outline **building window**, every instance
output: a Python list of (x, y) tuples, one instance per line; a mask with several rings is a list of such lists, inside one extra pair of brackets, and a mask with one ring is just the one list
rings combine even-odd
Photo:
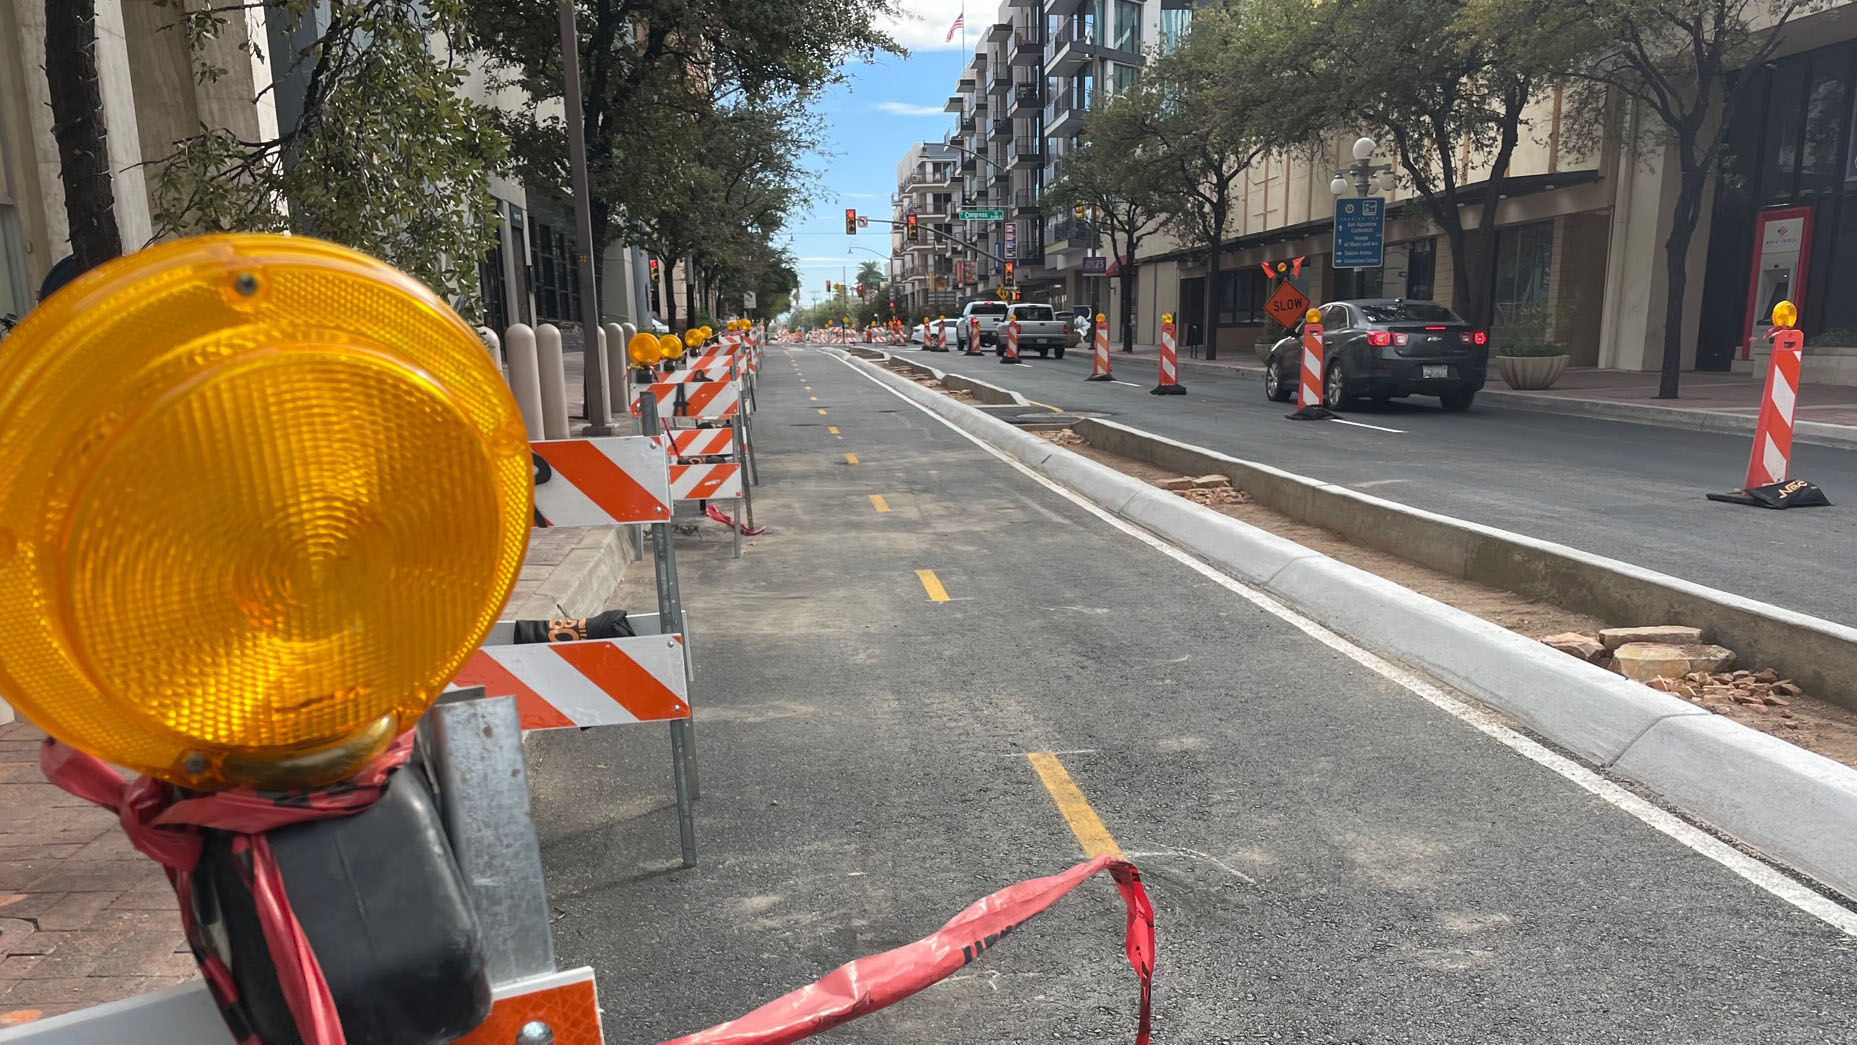
[(1405, 297), (1422, 300), (1435, 300), (1436, 241), (1435, 237), (1408, 244), (1407, 269)]
[(1266, 278), (1260, 268), (1246, 268), (1221, 273), (1217, 307), (1217, 322), (1221, 326), (1262, 324), (1264, 315), (1263, 305), (1266, 299)]
[(1546, 302), (1548, 298), (1553, 244), (1553, 224), (1551, 220), (1498, 230), (1495, 256), (1493, 304), (1499, 305)]
[(1138, 54), (1141, 49), (1141, 25), (1142, 5), (1128, 0), (1115, 0), (1115, 49)]
[(1163, 54), (1170, 53), (1177, 49), (1191, 25), (1193, 12), (1189, 7), (1178, 9), (1163, 9), (1160, 13), (1160, 49)]
[(1133, 86), (1137, 76), (1137, 68), (1131, 65), (1117, 64), (1113, 66), (1113, 82), (1115, 92), (1119, 94)]
[(22, 254), (19, 249), (17, 211), (10, 201), (0, 196), (0, 317), (22, 317), (31, 306)]
[(500, 332), (505, 331), (510, 324), (507, 305), (507, 281), (505, 277), (504, 255), (500, 240), (487, 253), (480, 263), (480, 292), (482, 296), (484, 321), (491, 329)]

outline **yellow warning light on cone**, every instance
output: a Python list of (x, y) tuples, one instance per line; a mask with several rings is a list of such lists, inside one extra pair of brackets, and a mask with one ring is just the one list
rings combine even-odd
[(1796, 327), (1798, 315), (1796, 305), (1788, 300), (1782, 300), (1773, 307), (1771, 317), (1773, 327), (1788, 329)]
[(648, 367), (658, 362), (662, 354), (662, 350), (658, 337), (646, 332), (641, 332), (634, 335), (628, 342), (627, 351), (631, 363), (636, 367)]
[(1304, 319), (1306, 323), (1315, 324), (1320, 322), (1320, 309), (1311, 307), (1305, 312)]
[(683, 342), (688, 347), (699, 347), (705, 338), (699, 328), (691, 328), (686, 330), (683, 336)]
[(0, 640), (0, 693), (45, 732), (90, 755), (191, 788), (316, 785), (344, 778), (414, 724), (486, 636), (515, 583), (529, 536), (534, 479), (522, 416), (474, 331), (433, 292), (386, 264), (336, 245), (297, 236), (220, 235), (169, 242), (98, 267), (47, 299), (0, 346)]
[(664, 334), (659, 337), (659, 341), (661, 358), (675, 360), (679, 359), (683, 356), (685, 348), (684, 342), (672, 334)]
[(1162, 323), (1173, 323), (1173, 315), (1170, 313), (1164, 313), (1161, 318)]
[(1100, 325), (1106, 323), (1106, 315), (1099, 312), (1095, 317), (1095, 322)]

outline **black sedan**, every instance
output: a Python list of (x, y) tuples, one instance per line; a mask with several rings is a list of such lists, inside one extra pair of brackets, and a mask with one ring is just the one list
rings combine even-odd
[[(1347, 409), (1366, 397), (1378, 403), (1415, 394), (1437, 396), (1445, 411), (1466, 410), (1485, 381), (1488, 359), (1487, 335), (1444, 306), (1428, 301), (1393, 299), (1336, 301), (1320, 306), (1324, 346), (1323, 405), (1336, 410)], [(1266, 365), (1265, 390), (1271, 400), (1289, 402), (1295, 398), (1302, 365), (1301, 324), (1296, 331), (1273, 346)]]

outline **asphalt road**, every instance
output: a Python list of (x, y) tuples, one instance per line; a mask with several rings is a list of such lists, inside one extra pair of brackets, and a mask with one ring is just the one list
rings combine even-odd
[[(1082, 846), (1025, 754), (1053, 751), (1109, 834), (1143, 868), (1159, 917), (1155, 1042), (1843, 1042), (1857, 1039), (1853, 939), (1489, 737), (1195, 570), (1083, 511), (819, 350), (772, 348), (756, 417), (763, 475), (756, 515), (772, 529), (733, 560), (719, 526), (680, 542), (679, 567), (695, 633), (697, 719), (704, 792), (697, 808), (700, 867), (679, 870), (664, 727), (558, 731), (530, 738), (531, 776), (562, 962), (597, 967), (608, 1042), (651, 1043), (727, 1020), (856, 958), (921, 937), (982, 894), (1081, 860)], [(1121, 954), (1123, 913), (1112, 886), (1091, 882), (945, 983), (821, 1039), (871, 1043), (1132, 1041), (1136, 984)], [(936, 602), (917, 570), (930, 570), (949, 598)]]
[(1431, 397), (1418, 397), (1342, 414), (1345, 424), (1286, 421), (1293, 406), (1267, 401), (1260, 377), (1182, 368), (1187, 396), (1149, 396), (1157, 378), (1152, 361), (1118, 364), (1117, 383), (1086, 383), (1091, 366), (1088, 353), (1070, 352), (1063, 361), (1031, 358), (1021, 367), (999, 365), (989, 351), (985, 356), (923, 355), (934, 366), (972, 375), (1065, 410), (1099, 414), (1145, 430), (1440, 513), (1542, 538), (1845, 624), (1857, 623), (1857, 513), (1841, 504), (1857, 504), (1857, 451), (1802, 445), (1795, 446), (1792, 475), (1819, 483), (1835, 506), (1780, 512), (1706, 501), (1703, 494), (1733, 489), (1744, 476), (1751, 438), (1532, 412), (1478, 403), (1465, 413), (1445, 414)]

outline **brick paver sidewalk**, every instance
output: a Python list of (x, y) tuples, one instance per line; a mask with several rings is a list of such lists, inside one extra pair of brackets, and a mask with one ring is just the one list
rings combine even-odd
[(196, 974), (194, 963), (181, 934), (175, 898), (158, 866), (129, 846), (112, 815), (46, 783), (38, 768), (39, 732), (24, 723), (0, 724), (0, 1028), (180, 983)]

